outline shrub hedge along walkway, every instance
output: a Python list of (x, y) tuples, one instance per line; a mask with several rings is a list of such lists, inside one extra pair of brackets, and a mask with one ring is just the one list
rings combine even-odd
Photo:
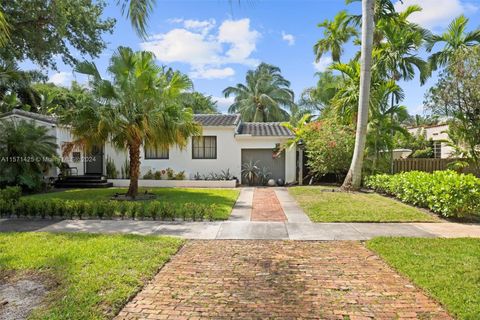
[(156, 276), (118, 315), (117, 319), (280, 319), (371, 319), (452, 319), (443, 308), (387, 266), (384, 262), (358, 242), (242, 241), (193, 241), (186, 244), (180, 251)]

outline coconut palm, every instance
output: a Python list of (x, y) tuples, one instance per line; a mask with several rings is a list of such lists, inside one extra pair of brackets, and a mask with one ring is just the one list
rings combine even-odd
[(0, 12), (0, 47), (1, 47), (5, 46), (8, 42), (10, 37), (10, 26), (5, 18), (5, 16), (1, 10)]
[(323, 38), (317, 41), (317, 42), (314, 46), (315, 61), (316, 59), (317, 63), (326, 52), (331, 52), (332, 60), (339, 63), (343, 50), (343, 45), (349, 41), (353, 37), (357, 35), (356, 28), (349, 24), (349, 17), (346, 11), (341, 11), (334, 17), (333, 21), (326, 20), (319, 24), (318, 27), (324, 28), (323, 33)]
[(52, 165), (52, 161), (56, 153), (57, 146), (55, 142), (56, 137), (49, 135), (49, 129), (44, 126), (36, 126), (34, 122), (5, 120), (0, 121), (0, 122), (0, 133), (0, 158), (5, 159), (13, 159), (10, 161), (0, 161), (0, 187), (7, 185), (19, 185), (26, 189), (33, 190), (40, 187), (45, 170)]
[(359, 93), (358, 115), (356, 133), (354, 152), (350, 168), (342, 185), (342, 190), (359, 189), (361, 184), (364, 155), (366, 140), (368, 120), (369, 103), (370, 97), (371, 68), (373, 44), (373, 39), (375, 27), (374, 20), (374, 12), (375, 0), (362, 0), (362, 36), (361, 59), (361, 67)]
[(144, 144), (167, 147), (175, 144), (181, 147), (185, 146), (188, 137), (199, 133), (200, 129), (194, 121), (191, 111), (181, 107), (180, 94), (192, 86), (191, 81), (183, 74), (157, 66), (153, 54), (145, 51), (133, 52), (130, 48), (120, 47), (111, 58), (108, 69), (113, 81), (102, 79), (95, 65), (89, 62), (80, 63), (75, 71), (91, 76), (90, 84), (98, 103), (70, 111), (62, 117), (62, 121), (72, 126), (71, 131), (76, 140), (70, 145), (84, 145), (87, 150), (94, 145), (109, 142), (118, 149), (128, 150), (130, 167), (130, 183), (127, 195), (134, 198), (138, 192), (138, 181), (140, 170), (140, 147)]
[(280, 68), (262, 62), (255, 70), (248, 70), (246, 77), (246, 84), (238, 84), (234, 87), (227, 87), (222, 93), (227, 97), (234, 95), (236, 100), (229, 108), (229, 113), (240, 113), (244, 121), (264, 122), (279, 121), (283, 121), (289, 119), (289, 114), (284, 108), (291, 109), (294, 104), (294, 92), (289, 88), (290, 84), (281, 74)]
[(429, 59), (432, 69), (436, 70), (446, 65), (453, 56), (456, 51), (460, 49), (475, 46), (480, 44), (480, 29), (468, 32), (466, 30), (469, 19), (462, 15), (452, 21), (445, 32), (440, 35), (435, 35), (431, 36), (427, 43), (427, 51), (431, 52), (436, 44), (444, 44), (443, 48), (438, 52), (431, 55)]

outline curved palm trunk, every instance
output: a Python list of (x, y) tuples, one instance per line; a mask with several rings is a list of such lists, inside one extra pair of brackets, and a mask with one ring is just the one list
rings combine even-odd
[(253, 122), (263, 122), (265, 121), (264, 112), (262, 108), (258, 107), (257, 106), (254, 117)]
[(367, 131), (368, 119), (371, 75), (372, 51), (374, 28), (374, 10), (375, 0), (362, 0), (362, 38), (361, 61), (360, 89), (359, 96), (359, 103), (355, 145), (352, 161), (350, 168), (342, 186), (342, 190), (355, 190), (360, 188), (361, 184), (362, 173)]
[(130, 181), (129, 188), (126, 195), (133, 198), (137, 197), (138, 191), (138, 182), (140, 171), (140, 143), (134, 142), (136, 143), (129, 144), (128, 149), (129, 149), (130, 165)]

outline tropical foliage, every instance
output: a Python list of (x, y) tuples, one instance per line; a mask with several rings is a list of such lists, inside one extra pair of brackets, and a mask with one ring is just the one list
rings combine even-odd
[(167, 147), (172, 145), (185, 146), (187, 138), (200, 132), (198, 125), (194, 122), (191, 110), (184, 108), (180, 97), (183, 92), (191, 88), (191, 81), (184, 75), (179, 72), (157, 66), (152, 53), (143, 51), (133, 52), (130, 48), (120, 47), (111, 58), (108, 70), (112, 78), (112, 82), (102, 78), (95, 64), (88, 62), (81, 63), (76, 67), (76, 71), (90, 76), (91, 89), (96, 98), (96, 104), (84, 106), (65, 113), (62, 118), (63, 122), (72, 126), (71, 131), (75, 138), (73, 144), (82, 145), (88, 149), (97, 144), (103, 144), (108, 141), (112, 143), (118, 149), (128, 150), (129, 160), (130, 184), (127, 195), (135, 198), (138, 192), (138, 182), (140, 171), (140, 147), (144, 144)]
[(229, 113), (240, 113), (243, 121), (266, 122), (288, 120), (289, 114), (286, 109), (291, 109), (294, 105), (294, 94), (290, 88), (290, 82), (282, 76), (280, 68), (262, 62), (255, 70), (251, 70), (247, 72), (245, 85), (240, 83), (233, 87), (227, 87), (223, 92), (226, 97), (235, 96), (235, 101), (229, 108)]
[(29, 60), (43, 67), (56, 67), (56, 58), (60, 57), (65, 64), (73, 65), (77, 60), (73, 51), (76, 51), (82, 55), (89, 55), (96, 58), (107, 45), (101, 37), (106, 33), (111, 33), (115, 24), (115, 20), (111, 18), (104, 19), (102, 15), (106, 5), (105, 1), (73, 0), (39, 1), (21, 0), (14, 1), (2, 1), (0, 5), (0, 12), (8, 24), (8, 44), (0, 48), (0, 57), (2, 61), (20, 61)]
[[(453, 103), (457, 90), (452, 87), (446, 87), (444, 79), (441, 89), (440, 83), (431, 90), (427, 98), (429, 107), (438, 106), (436, 110), (430, 109), (434, 115), (425, 117), (408, 115), (406, 107), (401, 104), (405, 96), (399, 81), (409, 81), (418, 78), (423, 85), (433, 70), (443, 67), (448, 67), (455, 56), (463, 52), (463, 60), (470, 61), (469, 66), (456, 66), (472, 76), (462, 80), (469, 81), (470, 88), (478, 84), (473, 81), (478, 78), (477, 72), (471, 70), (475, 64), (472, 57), (480, 39), (480, 30), (467, 31), (468, 19), (463, 16), (456, 18), (442, 35), (434, 35), (429, 31), (410, 21), (410, 16), (421, 11), (421, 7), (415, 5), (409, 6), (402, 12), (397, 12), (393, 2), (389, 0), (375, 0), (373, 15), (374, 24), (370, 96), (368, 104), (368, 122), (365, 154), (366, 162), (363, 170), (370, 173), (375, 172), (390, 171), (393, 160), (393, 149), (407, 145), (413, 146), (416, 156), (424, 157), (433, 152), (430, 141), (415, 138), (407, 132), (406, 127), (437, 123), (440, 117), (453, 117), (452, 106), (447, 114), (444, 103), (437, 101), (447, 98), (449, 103)], [(306, 89), (302, 94), (294, 124), (306, 113), (317, 114), (320, 121), (330, 119), (347, 126), (355, 126), (359, 118), (359, 113), (361, 82), (360, 51), (348, 62), (340, 62), (344, 46), (349, 43), (356, 45), (362, 44), (359, 37), (362, 15), (352, 15), (345, 11), (340, 11), (331, 22), (327, 20), (318, 25), (324, 29), (324, 36), (313, 45), (317, 61), (327, 53), (331, 53), (333, 62), (325, 73), (319, 74), (318, 86)], [(470, 146), (457, 151), (461, 154), (474, 158), (479, 156), (470, 154), (478, 149), (478, 141), (467, 136), (480, 136), (472, 127), (471, 122), (468, 126), (459, 119), (468, 119), (459, 116), (457, 121), (452, 123), (452, 139), (457, 146)], [(427, 62), (421, 58), (419, 52), (423, 47), (433, 54)], [(461, 99), (468, 99), (471, 108), (478, 103), (476, 98), (463, 95)], [(441, 78), (446, 78), (445, 73), (453, 72), (447, 69)], [(469, 90), (471, 95), (479, 90)], [(359, 0), (348, 0), (348, 4)], [(462, 133), (459, 127), (465, 128)], [(437, 46), (439, 51), (433, 52)], [(467, 138), (474, 142), (468, 143)], [(478, 119), (473, 120), (479, 123)]]
[(218, 112), (217, 107), (216, 101), (213, 100), (212, 96), (207, 96), (201, 93), (197, 92), (184, 92), (182, 96), (183, 105), (187, 108), (192, 109), (193, 113), (198, 114), (210, 114)]
[(33, 122), (4, 120), (0, 122), (0, 154), (0, 186), (13, 185), (17, 185), (27, 190), (37, 190), (42, 186), (43, 177), (47, 171), (53, 164), (57, 149), (56, 140), (54, 136), (49, 135), (48, 128), (41, 126), (36, 126)]
[(311, 174), (318, 178), (330, 173), (335, 175), (339, 178), (344, 177), (348, 170), (353, 152), (355, 137), (354, 131), (351, 127), (336, 123), (333, 121), (317, 121), (305, 125), (300, 133), (306, 148), (306, 152), (307, 164), (310, 168)]
[(459, 174), (454, 171), (437, 171), (431, 173), (412, 171), (393, 175), (376, 175), (367, 178), (366, 185), (374, 190), (394, 196), (404, 202), (418, 206), (427, 208), (446, 217), (453, 217), (478, 216), (480, 213), (480, 180), (472, 175)]
[(447, 67), (441, 73), (435, 86), (430, 89), (426, 96), (426, 104), (432, 113), (449, 119), (449, 128), (448, 133), (451, 141), (451, 145), (454, 149), (457, 156), (464, 158), (470, 159), (478, 172), (480, 173), (480, 57), (480, 46), (476, 46), (471, 48), (464, 48), (455, 52), (449, 59)]

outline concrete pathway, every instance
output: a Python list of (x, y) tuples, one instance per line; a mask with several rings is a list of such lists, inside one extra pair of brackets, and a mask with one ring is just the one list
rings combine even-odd
[(4, 219), (0, 222), (0, 232), (23, 231), (50, 232), (78, 232), (101, 233), (118, 233), (148, 235), (166, 235), (183, 237), (189, 239), (226, 239), (253, 240), (258, 239), (309, 240), (367, 240), (377, 236), (428, 237), (473, 237), (480, 238), (480, 225), (476, 224), (444, 223), (307, 223), (273, 222), (229, 221), (221, 222), (178, 222), (113, 220), (44, 220)]
[(161, 270), (148, 285), (125, 306), (115, 319), (398, 319), (452, 319), (445, 310), (436, 302), (385, 264), (382, 260), (358, 242), (239, 241), (192, 241), (187, 243)]
[[(208, 222), (179, 222), (116, 220), (40, 220), (18, 219), (0, 219), (0, 232), (19, 231), (62, 232), (117, 233), (149, 235), (162, 235), (177, 236), (189, 239), (200, 239), (277, 240), (366, 240), (379, 236), (432, 237), (480, 237), (480, 224), (440, 223), (312, 223), (288, 192), (286, 188), (272, 188), (266, 189), (242, 188), (228, 221)], [(286, 219), (285, 221), (252, 221), (253, 200), (256, 190), (271, 190), (277, 203), (276, 210), (281, 210)]]

